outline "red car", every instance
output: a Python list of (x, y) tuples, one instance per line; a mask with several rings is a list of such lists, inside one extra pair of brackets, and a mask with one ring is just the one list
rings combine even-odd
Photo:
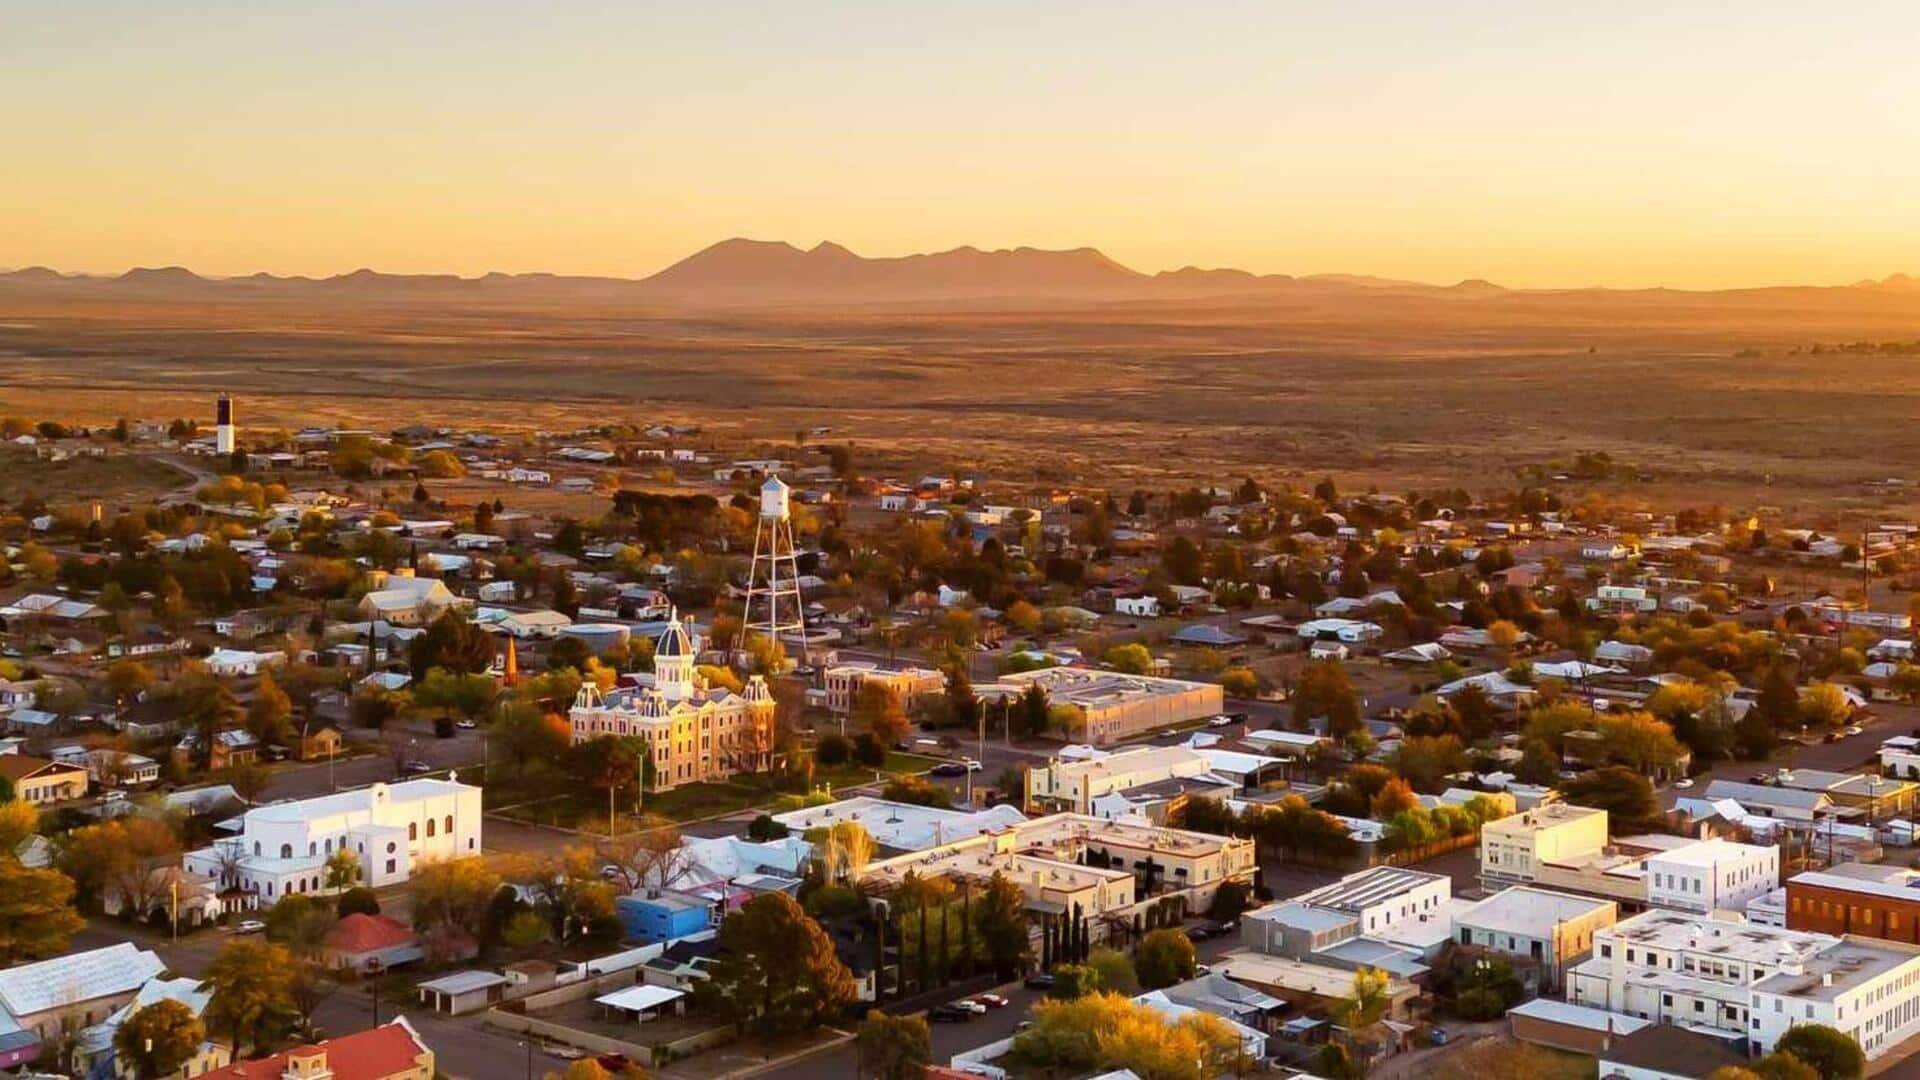
[(974, 996), (972, 1000), (976, 1001), (989, 1007), (995, 1009), (1006, 1007), (1010, 1003), (1008, 999), (997, 994), (983, 993)]

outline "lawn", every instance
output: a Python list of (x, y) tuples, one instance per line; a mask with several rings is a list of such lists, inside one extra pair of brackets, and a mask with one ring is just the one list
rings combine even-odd
[[(605, 830), (606, 806), (604, 794), (595, 794), (566, 779), (536, 770), (523, 780), (496, 777), (482, 789), (487, 808), (515, 820), (598, 832)], [(690, 821), (769, 805), (786, 792), (775, 790), (759, 776), (728, 782), (686, 784), (668, 791), (645, 794), (642, 811), (677, 821)], [(812, 782), (815, 788), (826, 786), (835, 791), (873, 782), (875, 770), (868, 766), (848, 765), (814, 771)], [(939, 759), (913, 754), (891, 753), (881, 771), (887, 775), (921, 773), (938, 763)], [(624, 805), (617, 810), (624, 815), (633, 808)]]

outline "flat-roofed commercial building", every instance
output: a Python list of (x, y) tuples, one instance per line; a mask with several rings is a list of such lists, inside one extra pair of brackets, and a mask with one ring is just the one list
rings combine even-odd
[(1257, 864), (1253, 840), (1120, 821), (1107, 821), (1076, 814), (1057, 814), (1014, 824), (916, 852), (870, 863), (860, 874), (861, 881), (878, 892), (902, 883), (910, 873), (922, 878), (945, 877), (983, 882), (999, 871), (1019, 885), (1035, 909), (1061, 915), (1072, 912), (1076, 903), (1082, 915), (1096, 924), (1104, 916), (1130, 918), (1138, 904), (1166, 895), (1184, 895), (1189, 912), (1206, 909), (1222, 882), (1252, 883)]
[(1825, 870), (1799, 873), (1786, 882), (1786, 925), (1788, 929), (1833, 934), (1857, 934), (1892, 941), (1920, 945), (1920, 873), (1905, 868), (1872, 864), (1846, 863)]
[(1515, 885), (1454, 916), (1454, 930), (1458, 943), (1504, 954), (1537, 965), (1547, 985), (1558, 985), (1566, 968), (1589, 954), (1596, 934), (1615, 924), (1619, 913), (1615, 902)]
[(1871, 1062), (1920, 1032), (1920, 947), (1851, 936), (1840, 937), (1670, 911), (1649, 911), (1596, 934), (1593, 956), (1568, 972), (1567, 1000), (1629, 1016), (1713, 1032), (1742, 1042), (1751, 1054), (1768, 1054), (1793, 1025), (1830, 1025), (1856, 1041)]
[(913, 667), (889, 670), (871, 662), (842, 662), (827, 668), (823, 674), (826, 707), (836, 715), (843, 716), (851, 714), (861, 690), (869, 683), (881, 685), (893, 691), (903, 707), (910, 707), (915, 699), (923, 695), (941, 692), (945, 685), (945, 676), (937, 669)]
[(1217, 684), (1125, 674), (1119, 672), (1061, 667), (1004, 675), (1000, 681), (1020, 688), (1035, 684), (1045, 691), (1051, 704), (1073, 705), (1083, 717), (1083, 728), (1076, 736), (1096, 746), (1110, 745), (1162, 729), (1219, 715), (1224, 705), (1223, 689)]
[(1483, 825), (1480, 852), (1480, 878), (1490, 888), (1534, 882), (1542, 863), (1565, 862), (1603, 851), (1607, 844), (1608, 820), (1606, 811), (1560, 803), (1550, 803)]

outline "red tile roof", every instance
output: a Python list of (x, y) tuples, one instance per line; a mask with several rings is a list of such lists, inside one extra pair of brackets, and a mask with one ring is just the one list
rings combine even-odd
[(385, 1025), (308, 1046), (302, 1046), (265, 1058), (239, 1062), (202, 1074), (199, 1080), (278, 1080), (286, 1070), (289, 1060), (324, 1053), (332, 1080), (381, 1080), (413, 1071), (418, 1065), (419, 1056), (432, 1053), (403, 1019)]
[(386, 916), (355, 913), (342, 918), (327, 935), (326, 946), (330, 950), (354, 954), (387, 949), (415, 941), (414, 932), (398, 921)]

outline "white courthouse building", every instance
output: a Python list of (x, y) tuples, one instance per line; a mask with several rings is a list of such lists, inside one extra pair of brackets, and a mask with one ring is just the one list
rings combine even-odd
[(318, 892), (325, 888), (326, 861), (339, 850), (350, 850), (359, 860), (361, 884), (377, 887), (406, 881), (421, 862), (480, 855), (482, 816), (481, 788), (453, 780), (417, 779), (251, 809), (241, 819), (239, 834), (185, 855), (185, 869), (214, 879), (223, 888), (236, 887), (256, 892), (268, 904), (290, 893)]

